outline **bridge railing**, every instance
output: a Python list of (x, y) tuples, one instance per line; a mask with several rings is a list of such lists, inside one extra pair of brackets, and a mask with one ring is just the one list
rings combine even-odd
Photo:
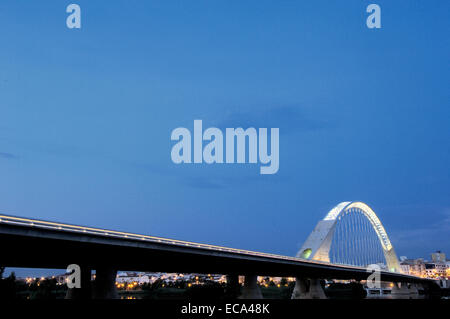
[(205, 244), (179, 240), (146, 235), (89, 227), (39, 220), (6, 215), (0, 215), (0, 225), (14, 225), (42, 229), (47, 229), (55, 231), (62, 231), (107, 237), (142, 241), (156, 243), (189, 247), (199, 249), (213, 250), (220, 252), (226, 252), (250, 256), (263, 257), (296, 262), (309, 263), (317, 265), (331, 266), (346, 269), (360, 270), (365, 271), (365, 268), (356, 266), (339, 264), (334, 264), (322, 261), (310, 260), (294, 257), (268, 253), (258, 252), (247, 250), (226, 247), (215, 245)]
[(248, 255), (268, 257), (294, 261), (307, 261), (300, 258), (267, 253), (257, 252), (248, 250), (238, 249), (214, 245), (198, 243), (173, 239), (125, 232), (89, 227), (39, 220), (12, 216), (4, 215), (0, 215), (0, 223), (30, 227), (47, 229), (59, 231), (66, 231), (92, 235), (98, 235), (108, 237), (113, 237), (123, 239), (149, 241), (149, 242), (183, 246), (195, 248), (214, 250)]

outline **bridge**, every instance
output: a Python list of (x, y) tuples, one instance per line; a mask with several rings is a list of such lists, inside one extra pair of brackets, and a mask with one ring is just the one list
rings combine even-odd
[[(367, 270), (367, 265), (379, 262), (387, 265), (387, 269), (381, 270), (379, 274), (381, 281), (395, 283), (394, 291), (406, 295), (417, 292), (417, 288), (434, 284), (431, 280), (401, 273), (397, 257), (383, 225), (370, 207), (361, 202), (343, 202), (332, 209), (317, 225), (295, 257), (218, 246), (111, 230), (5, 215), (0, 215), (1, 266), (12, 267), (47, 268), (65, 268), (70, 264), (80, 265), (82, 288), (69, 289), (68, 298), (114, 298), (118, 295), (115, 290), (115, 281), (117, 270), (130, 271), (227, 274), (227, 285), (234, 286), (238, 285), (238, 275), (246, 276), (241, 298), (262, 298), (257, 283), (257, 276), (296, 277), (296, 283), (292, 298), (325, 298), (324, 292), (320, 284), (321, 279), (365, 281), (371, 273)], [(96, 271), (93, 295), (91, 295), (91, 269)]]

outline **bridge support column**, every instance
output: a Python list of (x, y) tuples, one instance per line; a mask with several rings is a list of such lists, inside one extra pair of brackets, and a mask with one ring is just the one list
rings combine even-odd
[(226, 275), (226, 290), (225, 292), (227, 297), (232, 298), (238, 298), (240, 291), (239, 277), (240, 276), (232, 274), (234, 275)]
[(292, 299), (325, 299), (327, 298), (321, 285), (319, 279), (308, 279), (296, 277), (296, 284), (292, 294)]
[(80, 283), (81, 287), (79, 288), (68, 288), (67, 292), (66, 293), (65, 299), (90, 299), (91, 297), (91, 288), (92, 290), (91, 281), (91, 271), (90, 267), (80, 266)]
[(393, 287), (391, 291), (391, 295), (393, 299), (410, 299), (411, 297), (411, 291), (408, 287), (408, 284), (405, 282), (396, 282)]
[(418, 283), (415, 284), (417, 290), (418, 290), (419, 295), (422, 294), (423, 296), (425, 289), (426, 288), (422, 285), (424, 284)]
[(263, 299), (263, 297), (260, 288), (257, 283), (257, 276), (255, 275), (246, 275), (244, 280), (244, 284), (241, 295), (240, 294), (239, 299)]
[(296, 283), (292, 294), (291, 299), (305, 299), (308, 291), (308, 284), (307, 279), (297, 277), (296, 279)]
[(448, 279), (439, 279), (439, 284), (440, 288), (450, 288), (450, 284)]
[(93, 299), (118, 299), (118, 296), (115, 284), (117, 272), (117, 270), (110, 268), (106, 267), (102, 268), (96, 269), (96, 273), (94, 285), (94, 290)]
[(418, 299), (419, 297), (419, 290), (416, 284), (414, 283), (412, 283), (409, 285), (410, 299)]

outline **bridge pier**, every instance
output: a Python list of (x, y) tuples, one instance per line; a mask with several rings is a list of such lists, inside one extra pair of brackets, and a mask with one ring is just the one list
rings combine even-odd
[(81, 287), (79, 288), (68, 288), (68, 289), (66, 293), (65, 299), (90, 299), (92, 295), (91, 292), (92, 287), (91, 284), (91, 271), (90, 267), (80, 266), (80, 283)]
[(297, 277), (295, 287), (293, 291), (291, 299), (325, 299), (327, 298), (322, 287), (320, 283), (320, 279), (312, 278), (314, 279), (309, 279)]
[(238, 298), (239, 294), (240, 296), (240, 291), (239, 276), (234, 274), (229, 274), (231, 275), (226, 275), (226, 288), (225, 293), (228, 298), (232, 298), (233, 299)]
[(412, 284), (411, 283), (409, 287), (410, 293), (410, 299), (419, 299), (419, 286), (418, 288), (417, 284), (413, 283)]
[(96, 299), (118, 299), (118, 296), (115, 284), (117, 272), (117, 270), (109, 267), (104, 267), (96, 269), (94, 285), (93, 298)]
[(244, 284), (241, 295), (240, 294), (239, 299), (263, 299), (263, 297), (260, 288), (257, 283), (257, 276), (255, 275), (246, 275), (244, 280)]
[(291, 299), (306, 299), (306, 295), (308, 291), (308, 284), (306, 279), (302, 278), (296, 278), (296, 283), (292, 294)]
[(419, 295), (417, 287), (413, 284), (409, 284), (405, 282), (396, 282), (393, 287), (391, 291), (391, 295), (393, 299), (417, 299)]

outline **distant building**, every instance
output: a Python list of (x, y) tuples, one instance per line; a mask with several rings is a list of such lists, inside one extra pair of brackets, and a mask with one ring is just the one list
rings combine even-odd
[(120, 272), (119, 274), (118, 272), (116, 279), (116, 283), (122, 284), (122, 283), (126, 284), (129, 283), (135, 283), (139, 285), (146, 283), (150, 283), (155, 281), (157, 279), (153, 279), (150, 275), (144, 273), (126, 272)]
[(414, 259), (409, 259), (404, 256), (400, 256), (400, 266), (403, 273), (417, 276), (437, 279), (439, 278), (444, 279), (450, 277), (450, 261), (446, 259), (446, 255), (440, 251), (431, 254), (431, 261), (426, 261), (422, 258)]
[(432, 260), (432, 262), (437, 263), (441, 263), (439, 262), (445, 263), (446, 261), (446, 257), (445, 253), (440, 252), (442, 251), (438, 251), (436, 252), (431, 254)]
[(400, 267), (401, 269), (404, 274), (412, 275), (421, 277), (425, 277), (426, 275), (426, 268), (425, 263), (423, 258), (413, 259), (406, 259), (406, 257), (405, 256), (400, 263)]
[(426, 265), (426, 269), (427, 277), (432, 278), (446, 278), (447, 276), (448, 271), (447, 273), (448, 266), (446, 258), (446, 255), (440, 251), (431, 254), (432, 260), (431, 262), (427, 262)]
[(69, 274), (62, 274), (60, 275), (56, 275), (54, 279), (56, 279), (57, 285), (62, 285), (66, 284), (67, 280), (67, 276), (68, 278)]
[(127, 287), (140, 285), (148, 283), (152, 284), (157, 281), (161, 281), (165, 284), (180, 282), (182, 281), (187, 282), (191, 282), (197, 284), (202, 284), (206, 281), (226, 282), (225, 276), (221, 275), (209, 274), (208, 275), (202, 274), (191, 274), (169, 273), (150, 273), (122, 272), (118, 272), (116, 279), (116, 286), (121, 287)]

